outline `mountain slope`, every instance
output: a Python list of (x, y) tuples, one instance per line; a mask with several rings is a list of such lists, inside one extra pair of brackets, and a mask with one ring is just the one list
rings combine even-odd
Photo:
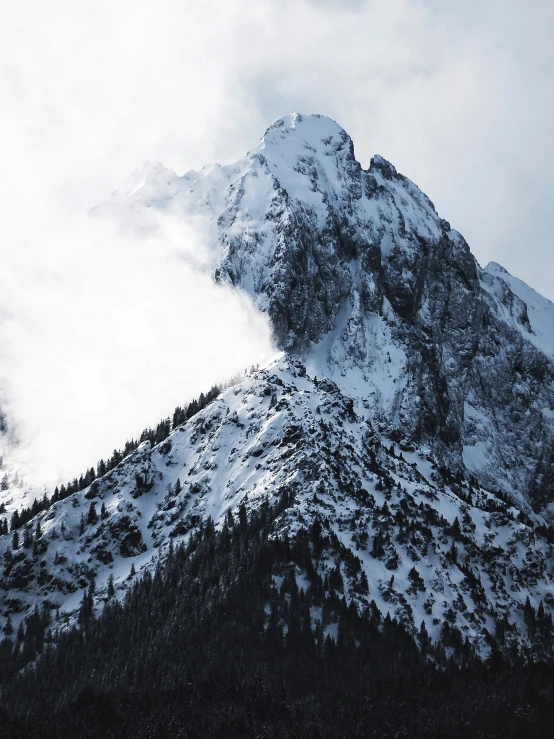
[[(374, 604), (360, 612), (342, 596), (343, 584), (335, 568), (328, 579), (317, 572), (317, 563), (341, 556), (352, 570), (357, 562), (338, 540), (315, 524), (289, 538), (273, 538), (272, 523), (292, 502), (285, 494), (275, 506), (263, 504), (248, 516), (242, 507), (237, 517), (227, 516), (218, 532), (208, 520), (182, 547), (174, 548), (163, 563), (134, 582), (122, 605), (112, 597), (98, 619), (83, 606), (79, 626), (57, 636), (53, 649), (49, 644), (48, 621), (42, 614), (33, 615), (23, 642), (14, 649), (5, 640), (0, 647), (3, 707), (10, 717), (0, 712), (0, 731), (3, 736), (89, 737), (238, 737), (267, 736), (342, 739), (349, 737), (503, 737), (551, 737), (554, 666), (504, 663), (498, 650), (485, 665), (476, 658), (470, 645), (445, 623), (442, 646), (434, 647), (423, 627), (415, 638), (391, 618), (381, 618)], [(34, 665), (27, 664), (46, 641), (46, 647)]]
[(10, 537), (0, 539), (0, 554), (4, 560), (4, 613), (10, 612), (13, 625), (38, 602), (54, 612), (59, 606), (68, 615), (81, 604), (82, 589), (94, 580), (98, 605), (106, 598), (111, 575), (120, 593), (132, 582), (131, 568), (147, 567), (210, 516), (219, 524), (243, 503), (248, 511), (287, 495), (291, 505), (274, 523), (274, 536), (293, 535), (301, 527), (309, 528), (316, 520), (360, 560), (353, 572), (341, 560), (320, 562), (322, 578), (338, 566), (342, 572), (347, 598), (365, 608), (372, 599), (383, 614), (391, 613), (415, 635), (423, 620), (432, 639), (439, 639), (445, 619), (481, 651), (487, 651), (488, 635), (502, 632), (505, 642), (539, 648), (525, 618), (526, 600), (533, 609), (554, 607), (552, 553), (545, 534), (507, 500), (439, 470), (430, 456), (407, 440), (393, 441), (394, 430), (382, 424), (377, 428), (355, 412), (353, 403), (331, 380), (310, 378), (302, 365), (285, 357), (224, 392), (220, 397), (154, 448), (147, 442), (103, 478), (38, 515), (40, 536), (14, 551)]

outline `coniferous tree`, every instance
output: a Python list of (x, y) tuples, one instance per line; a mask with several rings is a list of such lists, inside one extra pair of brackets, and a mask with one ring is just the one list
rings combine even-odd
[(83, 627), (87, 625), (92, 616), (93, 610), (93, 596), (89, 588), (83, 591), (83, 595), (79, 611), (79, 624)]
[(13, 633), (13, 626), (10, 613), (8, 616), (6, 623), (3, 628), (3, 633), (7, 636), (11, 636)]
[(87, 525), (95, 525), (98, 520), (98, 516), (96, 511), (95, 502), (91, 501), (87, 517)]
[(10, 528), (12, 532), (20, 527), (20, 516), (18, 511), (16, 509), (12, 515)]
[(454, 541), (452, 541), (452, 543), (447, 555), (447, 558), (450, 563), (454, 565), (458, 564), (458, 551)]
[(527, 627), (530, 632), (534, 632), (536, 624), (536, 614), (535, 610), (530, 601), (529, 595), (527, 597), (524, 606), (524, 620)]

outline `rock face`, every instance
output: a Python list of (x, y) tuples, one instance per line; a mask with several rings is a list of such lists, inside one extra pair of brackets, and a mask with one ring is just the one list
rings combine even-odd
[(418, 443), (429, 445), (443, 466), (473, 474), (484, 484), (497, 486), (546, 515), (554, 499), (552, 453), (554, 446), (554, 340), (553, 305), (495, 264), (482, 271), (462, 236), (441, 219), (427, 196), (383, 158), (375, 155), (367, 171), (356, 161), (351, 137), (333, 121), (321, 116), (292, 114), (277, 121), (246, 157), (230, 167), (213, 166), (180, 177), (158, 165), (146, 166), (102, 210), (143, 212), (171, 208), (182, 214), (203, 214), (212, 222), (216, 257), (215, 278), (246, 291), (271, 318), (276, 344), (290, 355), (302, 358), (313, 375), (330, 377), (373, 418), (382, 418)]
[[(291, 506), (273, 523), (276, 536), (319, 522), (353, 553), (349, 562), (317, 561), (323, 578), (339, 566), (347, 599), (366, 607), (371, 600), (415, 631), (423, 621), (433, 639), (448, 622), (485, 654), (492, 634), (507, 651), (514, 645), (538, 651), (554, 607), (553, 530), (547, 527), (554, 510), (554, 306), (494, 263), (481, 270), (463, 237), (438, 216), (428, 197), (379, 156), (365, 172), (355, 159), (351, 139), (336, 123), (320, 116), (290, 115), (270, 127), (256, 148), (233, 166), (213, 166), (180, 177), (158, 164), (147, 164), (96, 213), (136, 218), (141, 227), (155, 225), (149, 215), (161, 211), (205, 217), (213, 231), (214, 278), (247, 292), (270, 317), (282, 356), (229, 389), (153, 449), (146, 443), (86, 489), (52, 505), (28, 524), (27, 545), (13, 548), (11, 536), (0, 536), (0, 555), (4, 562), (0, 616), (5, 626), (9, 614), (15, 627), (38, 603), (69, 618), (79, 606), (79, 590), (94, 580), (97, 607), (108, 599), (110, 575), (119, 594), (132, 582), (132, 569), (148, 568), (210, 515), (218, 526), (229, 512), (287, 495)], [(535, 610), (542, 615), (544, 629), (533, 628)]]

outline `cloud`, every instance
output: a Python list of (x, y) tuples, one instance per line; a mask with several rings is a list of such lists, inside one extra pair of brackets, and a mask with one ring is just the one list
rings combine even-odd
[(0, 376), (8, 401), (5, 409), (23, 443), (18, 460), (37, 483), (77, 475), (161, 417), (200, 392), (271, 355), (269, 327), (244, 296), (211, 282), (203, 233), (168, 216), (159, 221), (158, 228), (142, 236), (107, 219), (82, 217), (29, 239), (9, 261), (10, 271), (2, 276), (3, 305), (16, 306), (0, 324)]
[(342, 12), (358, 11), (368, 4), (371, 0), (309, 0), (310, 3), (317, 7), (322, 7), (326, 9)]
[[(217, 363), (203, 337), (218, 329), (211, 324), (179, 344), (175, 330), (167, 328), (158, 345), (151, 314), (163, 325), (157, 302), (186, 330), (194, 301), (206, 307), (215, 325), (220, 316), (209, 309), (216, 299), (208, 279), (180, 263), (175, 270), (167, 244), (176, 240), (164, 230), (163, 247), (135, 247), (119, 234), (92, 238), (79, 215), (103, 200), (144, 160), (159, 160), (180, 173), (213, 161), (232, 162), (253, 146), (270, 122), (292, 110), (330, 114), (350, 132), (363, 165), (378, 151), (427, 191), (442, 215), (465, 235), (481, 263), (493, 258), (553, 299), (552, 230), (554, 105), (551, 94), (554, 60), (550, 38), (554, 6), (541, 0), (528, 7), (515, 0), (476, 0), (450, 4), (435, 0), (381, 0), (341, 3), (324, 0), (204, 0), (119, 0), (50, 1), (22, 0), (6, 8), (0, 28), (0, 128), (3, 282), (12, 281), (0, 296), (0, 310), (13, 314), (3, 330), (3, 370), (31, 436), (42, 436), (28, 415), (36, 407), (57, 426), (50, 439), (52, 459), (77, 433), (91, 433), (78, 442), (89, 460), (108, 432), (110, 445), (141, 418), (140, 426), (184, 397), (198, 368)], [(86, 382), (73, 386), (70, 368), (75, 361), (87, 383), (103, 379), (90, 393), (102, 414), (83, 410), (79, 397), (86, 394)], [(123, 345), (101, 337), (124, 324)], [(64, 398), (63, 387), (73, 387), (73, 417)], [(237, 336), (237, 346), (251, 347), (252, 335)], [(165, 284), (171, 284), (173, 305), (166, 305)], [(116, 270), (101, 270), (97, 255)], [(79, 284), (87, 285), (81, 308)], [(46, 226), (62, 229), (59, 239)], [(96, 319), (91, 318), (93, 302), (99, 307)], [(146, 346), (162, 353), (154, 360)], [(57, 225), (72, 221), (69, 231)]]
[(552, 219), (548, 205), (552, 198), (554, 104), (550, 92), (554, 70), (554, 58), (549, 36), (554, 20), (554, 5), (540, 0), (527, 7), (516, 0), (472, 0), (466, 3), (444, 3), (437, 0), (377, 0), (345, 3), (293, 0), (248, 1), (132, 0), (83, 2), (23, 0), (10, 5), (0, 31), (0, 89), (7, 114), (0, 120), (0, 140), (4, 146), (0, 198), (8, 212), (32, 202), (38, 222), (79, 212), (104, 199), (142, 160), (156, 159), (180, 172), (213, 161), (232, 162), (250, 148), (271, 121), (292, 110), (321, 112), (335, 117), (353, 136), (360, 159), (366, 163), (379, 151), (424, 188), (444, 215), (466, 235), (481, 261), (496, 259), (554, 298), (554, 281), (543, 264), (550, 259)]

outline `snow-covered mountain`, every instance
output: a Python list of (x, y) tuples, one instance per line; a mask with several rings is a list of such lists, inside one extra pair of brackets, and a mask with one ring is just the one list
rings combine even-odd
[(179, 177), (158, 164), (145, 165), (99, 212), (131, 215), (142, 224), (152, 211), (168, 211), (184, 216), (203, 214), (211, 226), (216, 280), (228, 282), (247, 292), (270, 317), (278, 347), (302, 359), (313, 375), (330, 377), (372, 417), (381, 417), (417, 442), (430, 445), (442, 464), (456, 470), (468, 470), (486, 485), (498, 485), (521, 502), (528, 501), (538, 512), (554, 500), (552, 448), (554, 437), (554, 306), (498, 266), (482, 271), (462, 236), (437, 214), (429, 198), (380, 156), (374, 156), (367, 171), (356, 161), (352, 141), (343, 129), (327, 117), (291, 115), (277, 121), (248, 155), (232, 166), (213, 166)]
[(529, 628), (531, 608), (547, 619), (554, 608), (552, 533), (548, 528), (554, 506), (554, 306), (496, 264), (481, 270), (463, 237), (438, 216), (429, 198), (378, 155), (363, 171), (347, 133), (327, 117), (292, 114), (276, 122), (247, 156), (231, 166), (214, 165), (180, 177), (158, 164), (147, 164), (94, 213), (154, 228), (156, 212), (204, 219), (211, 237), (215, 279), (246, 291), (270, 318), (280, 355), (273, 363), (241, 380), (153, 449), (147, 443), (88, 488), (50, 506), (29, 524), (28, 547), (12, 548), (11, 535), (0, 538), (0, 555), (4, 554), (2, 617), (16, 624), (37, 602), (69, 614), (78, 607), (83, 588), (94, 578), (98, 605), (106, 596), (110, 574), (120, 592), (132, 581), (131, 568), (149, 567), (173, 542), (181, 540), (207, 515), (220, 522), (227, 511), (290, 493), (292, 504), (275, 523), (275, 535), (289, 533), (318, 519), (360, 559), (358, 569), (341, 562), (320, 561), (322, 573), (341, 566), (349, 600), (372, 601), (416, 630), (423, 620), (430, 635), (438, 637), (445, 619), (484, 651), (492, 634), (505, 646), (512, 641), (539, 649), (538, 634)]

